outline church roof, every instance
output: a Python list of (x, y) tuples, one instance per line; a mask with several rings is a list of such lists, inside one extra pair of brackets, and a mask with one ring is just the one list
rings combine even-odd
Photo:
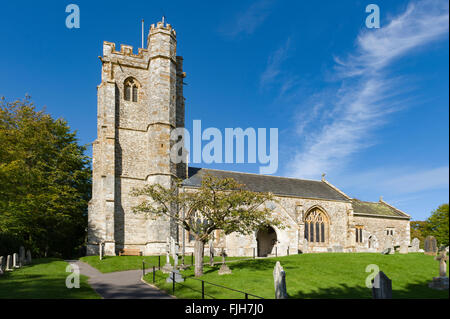
[(403, 212), (381, 200), (378, 202), (369, 202), (361, 201), (357, 199), (352, 199), (352, 206), (354, 211), (354, 215), (361, 215), (379, 217), (388, 217), (395, 218), (410, 219), (410, 216)]
[(325, 182), (290, 178), (267, 175), (263, 175), (226, 171), (201, 168), (189, 167), (189, 178), (183, 181), (183, 186), (197, 187), (201, 186), (202, 177), (207, 173), (220, 178), (233, 178), (238, 182), (247, 186), (249, 190), (259, 192), (271, 192), (272, 194), (279, 195), (319, 199), (348, 201), (349, 199)]

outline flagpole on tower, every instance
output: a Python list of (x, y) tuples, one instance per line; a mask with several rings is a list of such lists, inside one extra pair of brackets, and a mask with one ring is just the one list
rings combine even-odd
[(141, 47), (144, 48), (144, 19), (142, 19), (142, 29), (141, 36), (142, 34), (141, 43)]

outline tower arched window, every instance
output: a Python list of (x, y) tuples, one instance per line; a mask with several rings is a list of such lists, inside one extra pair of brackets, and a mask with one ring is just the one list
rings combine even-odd
[(127, 78), (124, 83), (124, 99), (127, 101), (138, 102), (138, 97), (140, 85), (139, 84), (135, 79), (131, 78)]
[(307, 213), (305, 220), (305, 239), (307, 239), (309, 243), (325, 244), (328, 242), (329, 222), (327, 215), (323, 211), (318, 208), (314, 208), (314, 209)]

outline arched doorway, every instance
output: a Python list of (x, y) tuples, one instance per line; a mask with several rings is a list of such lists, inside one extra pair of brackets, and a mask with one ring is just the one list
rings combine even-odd
[(277, 242), (277, 237), (276, 232), (272, 227), (268, 226), (265, 227), (260, 229), (259, 229), (256, 235), (258, 257), (266, 257), (271, 254), (273, 249)]

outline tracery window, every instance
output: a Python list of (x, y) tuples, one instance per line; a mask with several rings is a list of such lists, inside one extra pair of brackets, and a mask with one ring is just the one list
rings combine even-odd
[(328, 242), (328, 237), (329, 221), (327, 216), (319, 208), (315, 208), (306, 215), (305, 222), (305, 238), (311, 243), (324, 243)]
[(139, 85), (137, 81), (135, 79), (131, 78), (127, 78), (124, 83), (124, 99), (127, 101), (138, 102), (138, 97)]

